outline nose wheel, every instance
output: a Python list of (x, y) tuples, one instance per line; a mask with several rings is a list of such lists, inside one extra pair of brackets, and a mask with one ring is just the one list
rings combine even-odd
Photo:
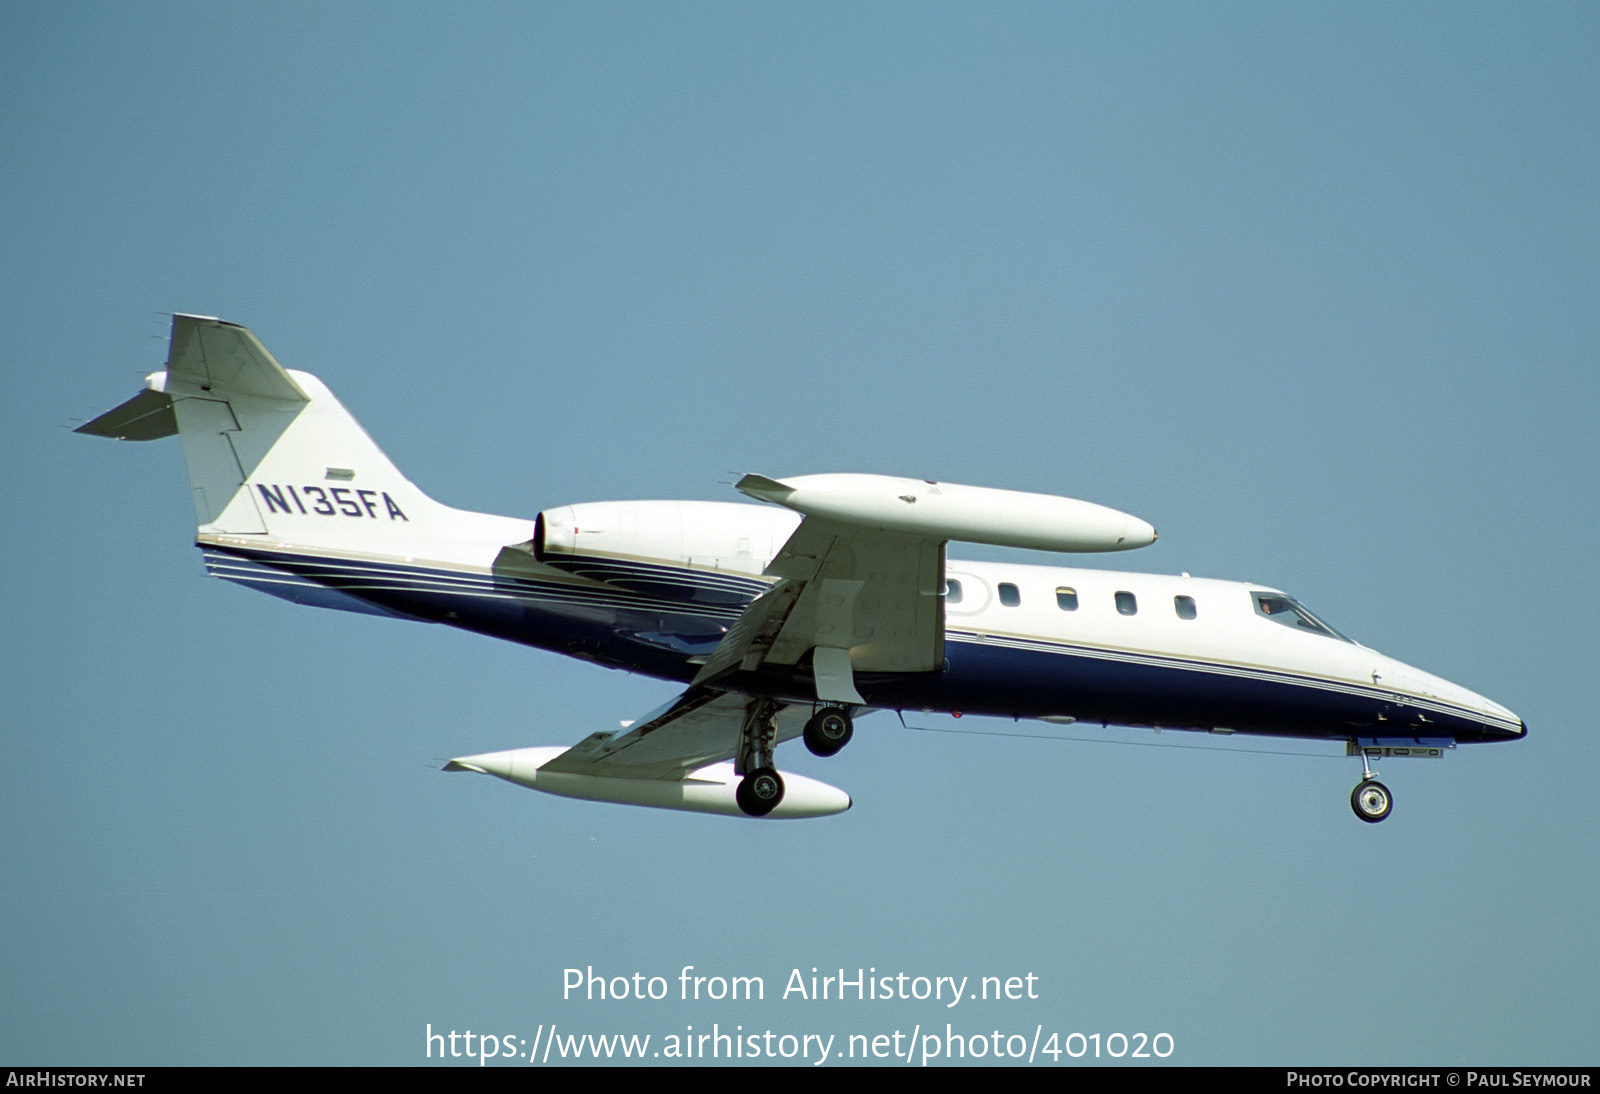
[(1393, 798), (1389, 789), (1375, 778), (1376, 773), (1372, 768), (1367, 750), (1362, 748), (1363, 779), (1351, 793), (1351, 806), (1356, 816), (1366, 823), (1377, 823), (1387, 818), (1392, 810)]
[(1352, 808), (1358, 818), (1369, 823), (1376, 823), (1385, 819), (1391, 811), (1393, 802), (1392, 795), (1385, 785), (1373, 779), (1364, 779), (1353, 791), (1351, 797)]

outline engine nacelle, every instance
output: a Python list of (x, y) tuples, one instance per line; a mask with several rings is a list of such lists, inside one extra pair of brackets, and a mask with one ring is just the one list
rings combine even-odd
[(532, 549), (536, 558), (543, 563), (623, 588), (702, 603), (745, 603), (761, 590), (756, 579), (798, 526), (800, 515), (785, 510), (734, 503), (697, 501), (629, 501), (584, 503), (546, 510), (538, 515)]

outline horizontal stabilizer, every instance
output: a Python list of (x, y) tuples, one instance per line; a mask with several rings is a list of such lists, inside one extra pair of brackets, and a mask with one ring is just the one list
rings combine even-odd
[(146, 388), (115, 408), (77, 428), (74, 432), (123, 440), (145, 441), (174, 436), (179, 430), (170, 397), (162, 391), (151, 388)]

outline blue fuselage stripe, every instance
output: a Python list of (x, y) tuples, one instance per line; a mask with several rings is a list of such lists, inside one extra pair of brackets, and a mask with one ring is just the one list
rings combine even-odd
[[(1401, 702), (1392, 692), (1283, 670), (1242, 666), (1136, 650), (1096, 648), (1042, 637), (997, 636), (954, 629), (946, 633), (946, 666), (941, 673), (857, 674), (857, 687), (871, 706), (1021, 717), (1069, 717), (1085, 722), (1341, 739), (1364, 736), (1450, 738), (1462, 741), (1504, 739), (1517, 731), (1477, 712), (1434, 701)], [(206, 566), (213, 575), (300, 603), (437, 622), (677, 681), (688, 681), (726, 632), (765, 583), (732, 575), (715, 582), (704, 572), (580, 559), (575, 580), (278, 552), (204, 546)], [(812, 694), (809, 673), (765, 669), (729, 680), (729, 686), (804, 701)], [(594, 584), (605, 571), (629, 587)]]

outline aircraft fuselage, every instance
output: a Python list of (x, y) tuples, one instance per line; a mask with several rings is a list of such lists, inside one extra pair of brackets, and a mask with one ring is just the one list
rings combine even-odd
[[(862, 673), (855, 680), (870, 707), (1289, 737), (1455, 743), (1507, 740), (1522, 735), (1521, 721), (1504, 706), (1323, 629), (1275, 621), (1257, 608), (1258, 598), (1283, 598), (1279, 590), (1241, 582), (1089, 569), (949, 560), (947, 575), (960, 600), (946, 599), (945, 665), (934, 673)], [(765, 584), (759, 578), (713, 572), (720, 581), (743, 588), (743, 595), (714, 605), (690, 599), (706, 575), (679, 560), (606, 560), (627, 585), (593, 580), (525, 558), (515, 569), (355, 558), (223, 545), (202, 542), (212, 574), (302, 603), (376, 612), (448, 625), (668, 680), (687, 682)], [(721, 680), (726, 688), (809, 703), (815, 687), (806, 667), (765, 666)]]

